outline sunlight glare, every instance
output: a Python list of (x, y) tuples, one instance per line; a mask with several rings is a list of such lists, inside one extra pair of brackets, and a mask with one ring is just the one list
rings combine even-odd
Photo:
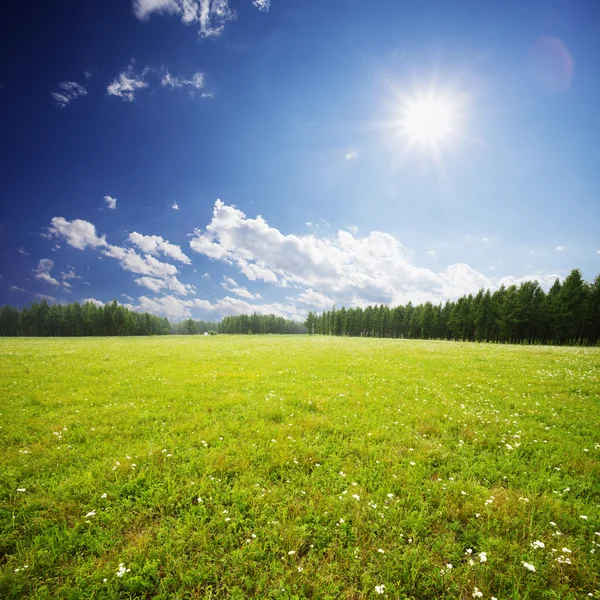
[(408, 139), (410, 143), (426, 146), (436, 146), (452, 137), (456, 132), (456, 127), (458, 116), (453, 102), (449, 99), (431, 94), (423, 97), (407, 100), (402, 110), (401, 131)]

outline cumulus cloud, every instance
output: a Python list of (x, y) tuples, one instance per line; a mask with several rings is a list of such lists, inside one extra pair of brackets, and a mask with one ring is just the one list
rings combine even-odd
[(41, 259), (36, 267), (33, 271), (34, 277), (38, 280), (57, 287), (61, 287), (70, 288), (71, 286), (67, 281), (60, 281), (53, 277), (52, 278), (51, 272), (54, 266), (54, 262), (49, 259)]
[(408, 302), (440, 301), (455, 298), (463, 294), (474, 293), (481, 287), (493, 287), (493, 283), (485, 276), (464, 264), (452, 265), (439, 274), (411, 263), (411, 254), (403, 244), (390, 234), (375, 231), (364, 237), (357, 237), (346, 231), (340, 231), (334, 237), (318, 237), (314, 235), (286, 235), (271, 226), (260, 216), (254, 219), (248, 217), (241, 211), (218, 200), (215, 204), (212, 219), (204, 231), (196, 230), (190, 245), (193, 250), (214, 259), (235, 265), (251, 280), (259, 279), (280, 285), (291, 283), (323, 294), (342, 303), (359, 305), (365, 303), (404, 304)]
[[(162, 254), (185, 264), (191, 264), (190, 259), (182, 252), (180, 247), (170, 243), (159, 236), (147, 236), (134, 232), (129, 236), (129, 240), (146, 253), (140, 256), (133, 248), (127, 248), (107, 243), (105, 236), (98, 237), (94, 224), (79, 219), (71, 222), (61, 217), (54, 217), (46, 235), (50, 237), (59, 237), (65, 240), (68, 245), (80, 249), (91, 247), (101, 248), (103, 256), (116, 259), (124, 270), (144, 276), (136, 279), (136, 283), (154, 291), (163, 290), (169, 290), (181, 295), (195, 294), (194, 286), (181, 283), (177, 278), (178, 271), (176, 266), (159, 260), (152, 255)], [(71, 287), (65, 280), (73, 277), (65, 275), (62, 282), (57, 282), (65, 287)], [(71, 271), (74, 277), (78, 277)]]
[(169, 295), (152, 298), (145, 296), (141, 296), (135, 310), (142, 312), (147, 312), (176, 321), (192, 317), (194, 308), (211, 313), (215, 317), (221, 317), (229, 315), (249, 314), (253, 312), (260, 314), (273, 314), (302, 322), (306, 317), (307, 311), (298, 308), (293, 304), (273, 303), (253, 304), (241, 299), (227, 296), (214, 302), (198, 299), (182, 299)]
[(229, 277), (225, 276), (223, 278), (224, 280), (221, 284), (224, 289), (240, 297), (250, 299), (259, 299), (263, 297), (258, 294), (254, 294), (252, 293), (244, 287), (238, 285), (235, 280)]
[(96, 230), (94, 225), (87, 221), (77, 219), (73, 221), (68, 221), (62, 217), (53, 217), (50, 224), (47, 235), (63, 239), (70, 246), (83, 250), (87, 247), (97, 247), (106, 246), (107, 243), (104, 235), (100, 237), (96, 235)]
[(507, 276), (501, 278), (496, 282), (498, 287), (502, 286), (509, 287), (512, 285), (518, 286), (522, 283), (529, 281), (538, 281), (541, 286), (546, 290), (550, 289), (556, 280), (564, 281), (564, 277), (554, 272), (537, 272), (539, 273), (529, 274), (521, 277)]
[(179, 209), (179, 207), (177, 203), (175, 201), (171, 206), (172, 209), (178, 211)]
[(82, 300), (82, 304), (89, 303), (96, 305), (97, 307), (101, 307), (105, 306), (105, 303), (97, 299), (93, 298), (86, 298)]
[(75, 82), (71, 81), (66, 81), (58, 84), (59, 92), (51, 92), (51, 95), (54, 101), (55, 105), (61, 108), (65, 108), (69, 103), (78, 98), (86, 96), (87, 92), (86, 88)]
[(114, 210), (116, 209), (117, 199), (112, 197), (108, 195), (104, 196), (104, 201), (106, 205), (109, 209)]
[(296, 299), (296, 301), (313, 307), (320, 311), (329, 310), (336, 303), (333, 299), (325, 295), (310, 289), (308, 289), (299, 295)]
[(155, 256), (161, 254), (187, 265), (192, 264), (188, 256), (184, 254), (179, 246), (171, 243), (159, 236), (153, 235), (146, 236), (136, 232), (129, 233), (128, 240), (142, 250), (147, 253)]
[[(184, 24), (198, 27), (201, 38), (211, 38), (218, 37), (223, 31), (227, 23), (235, 18), (235, 14), (229, 5), (229, 0), (133, 0), (133, 9), (136, 16), (142, 20), (146, 20), (153, 14), (168, 14), (178, 16)], [(253, 0), (253, 6), (262, 11), (268, 11), (270, 4), (270, 0)]]
[(116, 96), (130, 102), (134, 100), (137, 91), (147, 88), (149, 84), (145, 81), (145, 77), (148, 71), (148, 67), (140, 73), (134, 73), (135, 63), (133, 60), (123, 72), (122, 72), (108, 85), (107, 90), (108, 95)]
[(154, 292), (160, 292), (166, 290), (170, 290), (180, 295), (196, 294), (195, 293), (193, 286), (189, 284), (183, 284), (174, 276), (168, 276), (163, 278), (149, 277), (142, 277), (134, 280), (136, 284), (146, 287)]
[(177, 268), (173, 265), (159, 261), (152, 256), (147, 254), (143, 256), (139, 255), (135, 250), (112, 245), (108, 245), (107, 249), (103, 253), (105, 256), (117, 259), (123, 269), (135, 273), (157, 277), (163, 277), (177, 274)]

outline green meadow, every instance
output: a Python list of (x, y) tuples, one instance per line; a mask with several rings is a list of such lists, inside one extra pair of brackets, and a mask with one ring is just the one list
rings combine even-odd
[(520, 346), (448, 342), (293, 336), (169, 336), (148, 338), (0, 339), (0, 598), (152, 598), (485, 599), (600, 598), (600, 350), (595, 348)]

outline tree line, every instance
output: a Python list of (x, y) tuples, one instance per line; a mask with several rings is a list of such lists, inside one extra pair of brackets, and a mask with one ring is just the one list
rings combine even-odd
[(266, 315), (259, 315), (255, 313), (251, 315), (244, 315), (224, 317), (218, 325), (218, 333), (229, 334), (306, 334), (307, 330), (304, 324), (272, 314)]
[(211, 331), (216, 332), (218, 331), (218, 322), (208, 322), (201, 320), (195, 320), (190, 318), (180, 322), (171, 324), (171, 333), (178, 335), (186, 334), (188, 335), (203, 334)]
[(81, 305), (78, 303), (49, 305), (45, 300), (21, 309), (6, 305), (0, 308), (0, 336), (114, 336), (159, 335), (170, 334), (171, 327), (167, 319), (147, 313), (139, 313), (132, 311), (121, 305), (116, 300), (101, 307), (89, 301)]
[(435, 305), (429, 302), (418, 305), (410, 304), (393, 308), (383, 305), (349, 309), (343, 307), (338, 310), (334, 308), (321, 314), (309, 313), (305, 324), (309, 334), (418, 339), (438, 339), (487, 342), (597, 345), (600, 338), (600, 275), (591, 283), (584, 282), (580, 271), (575, 268), (562, 283), (557, 279), (546, 294), (537, 281), (526, 281), (517, 286), (501, 287), (493, 293), (482, 289), (475, 295), (466, 295), (453, 302)]

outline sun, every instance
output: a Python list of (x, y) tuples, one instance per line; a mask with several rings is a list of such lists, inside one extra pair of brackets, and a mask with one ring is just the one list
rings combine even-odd
[(431, 93), (404, 100), (401, 110), (400, 125), (400, 131), (410, 144), (436, 148), (457, 135), (459, 116), (457, 102), (450, 97)]

